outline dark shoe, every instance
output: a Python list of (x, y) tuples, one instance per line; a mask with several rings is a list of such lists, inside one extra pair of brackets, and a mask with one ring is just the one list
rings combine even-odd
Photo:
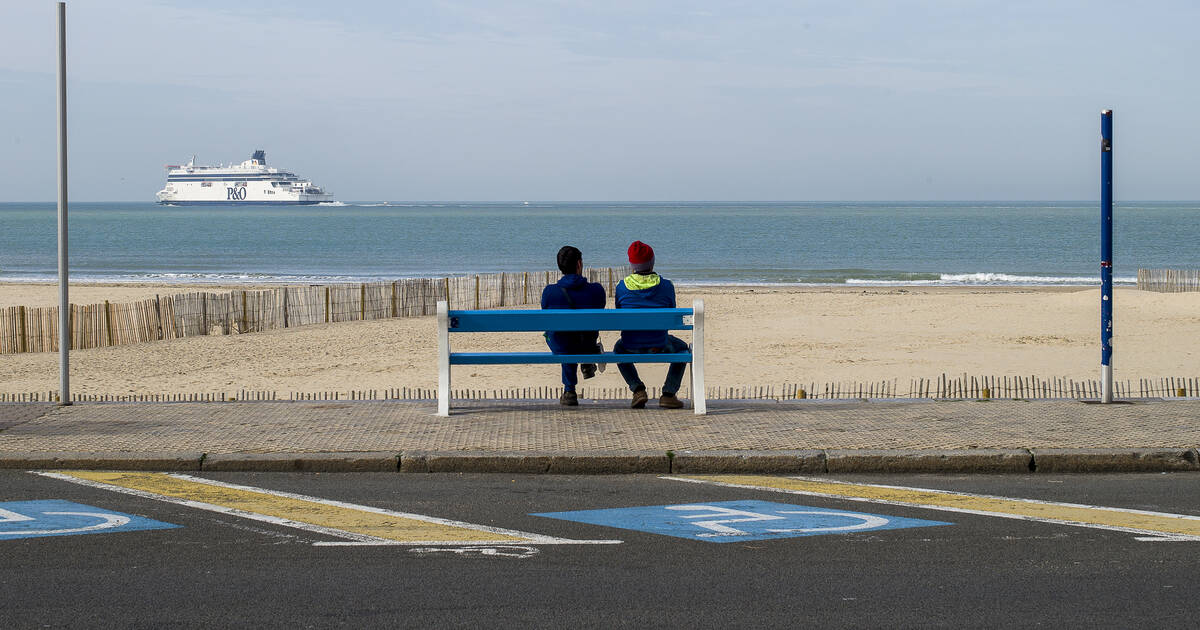
[(580, 368), (582, 375), (585, 380), (592, 378), (596, 375), (597, 368), (596, 364), (581, 364)]
[(570, 391), (564, 391), (560, 398), (560, 404), (564, 406), (578, 406), (578, 400), (576, 392)]
[(661, 408), (672, 409), (678, 409), (684, 406), (683, 402), (678, 399), (674, 393), (663, 393), (659, 400), (659, 405)]
[(644, 408), (648, 400), (646, 389), (642, 388), (637, 390), (633, 393), (633, 397), (631, 405), (631, 408), (636, 409)]

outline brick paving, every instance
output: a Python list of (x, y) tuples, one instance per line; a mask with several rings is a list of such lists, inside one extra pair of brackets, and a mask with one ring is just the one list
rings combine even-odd
[(617, 401), (589, 402), (569, 410), (547, 401), (483, 401), (458, 403), (450, 418), (435, 417), (433, 402), (368, 402), (80, 403), (65, 408), (46, 404), (0, 404), (0, 454), (49, 452), (162, 453), (182, 452), (221, 453), (485, 452), (530, 454), (621, 453), (680, 451), (792, 451), (808, 449), (915, 450), (1122, 448), (1200, 448), (1200, 399), (1174, 401), (1152, 400), (1106, 405), (1069, 401), (711, 401), (708, 416), (696, 416), (689, 410), (632, 410)]

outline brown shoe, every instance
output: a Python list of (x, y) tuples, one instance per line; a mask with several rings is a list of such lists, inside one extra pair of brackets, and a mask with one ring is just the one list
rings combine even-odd
[(634, 391), (632, 400), (631, 408), (636, 409), (644, 408), (648, 400), (648, 396), (646, 390), (644, 388)]
[(564, 406), (578, 406), (578, 402), (577, 393), (570, 391), (564, 391), (560, 398), (560, 404)]
[(672, 409), (678, 409), (684, 406), (683, 402), (678, 399), (674, 393), (663, 393), (659, 400), (659, 405), (661, 408)]

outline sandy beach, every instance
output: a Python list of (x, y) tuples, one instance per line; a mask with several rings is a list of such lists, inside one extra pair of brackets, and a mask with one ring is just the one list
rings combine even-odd
[[(757, 287), (682, 287), (677, 295), (681, 306), (703, 298), (707, 313), (707, 379), (710, 386), (896, 381), (904, 389), (911, 378), (933, 378), (943, 374), (1095, 378), (1099, 372), (1099, 291), (1094, 287)], [(78, 394), (130, 394), (234, 392), (244, 389), (290, 393), (436, 386), (434, 317), (318, 325), (254, 334), (192, 338), (72, 352), (72, 390)], [(1160, 294), (1119, 287), (1115, 297), (1114, 369), (1118, 379), (1197, 376), (1200, 370), (1200, 293)], [(491, 389), (558, 386), (558, 368), (550, 366), (464, 366), (454, 371), (454, 388)], [(0, 392), (55, 391), (58, 385), (57, 353), (0, 355)], [(103, 285), (71, 286), (71, 302), (127, 301), (201, 289), (193, 285)], [(501, 335), (456, 335), (452, 340), (455, 350), (544, 350), (540, 335), (530, 333), (506, 338)], [(0, 284), (0, 306), (56, 304), (58, 287), (48, 284)], [(614, 368), (582, 384), (606, 389), (625, 386)], [(665, 366), (641, 366), (643, 380), (660, 386)], [(603, 333), (602, 339), (609, 348), (617, 333)]]

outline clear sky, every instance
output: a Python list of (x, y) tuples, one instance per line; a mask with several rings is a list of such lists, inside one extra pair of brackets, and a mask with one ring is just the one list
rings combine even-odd
[[(67, 5), (71, 192), (73, 200), (152, 200), (165, 181), (163, 164), (239, 162), (261, 147), (270, 162), (311, 178), (343, 200), (1077, 200), (1098, 198), (1099, 111), (1115, 109), (1116, 198), (1130, 200), (1200, 199), (1200, 72), (1200, 2), (1017, 1), (661, 1), (656, 0), (373, 2), (350, 0), (70, 0)], [(0, 0), (0, 201), (52, 200), (56, 197), (55, 2), (43, 0)]]

